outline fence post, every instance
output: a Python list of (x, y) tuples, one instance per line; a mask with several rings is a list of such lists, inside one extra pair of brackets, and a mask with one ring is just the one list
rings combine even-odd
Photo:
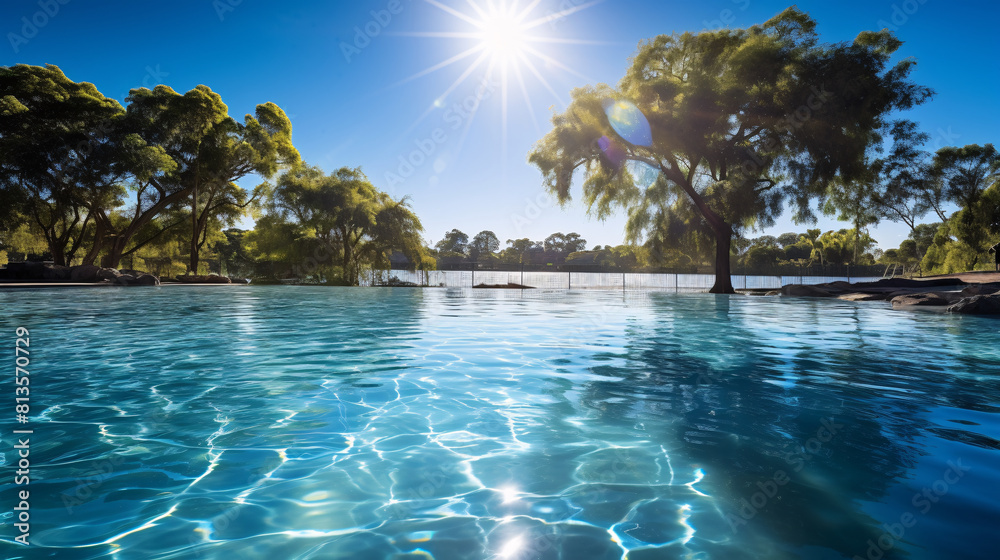
[(474, 261), (472, 264), (472, 286), (474, 289), (475, 285), (475, 274), (476, 264)]
[(524, 282), (524, 277), (523, 279), (524, 271), (524, 266), (523, 259), (521, 263), (520, 278), (520, 283), (523, 290)]
[(679, 293), (679, 273), (675, 271), (675, 293)]
[(571, 271), (568, 271), (568, 290), (571, 290)]

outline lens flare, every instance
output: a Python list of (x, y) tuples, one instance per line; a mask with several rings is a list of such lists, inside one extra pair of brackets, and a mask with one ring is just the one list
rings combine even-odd
[(597, 140), (597, 144), (604, 154), (610, 164), (616, 169), (620, 168), (627, 158), (627, 153), (623, 146), (615, 140), (605, 135)]
[(652, 146), (652, 141), (651, 129), (648, 120), (635, 104), (626, 100), (606, 100), (603, 105), (611, 126), (622, 139), (635, 146)]

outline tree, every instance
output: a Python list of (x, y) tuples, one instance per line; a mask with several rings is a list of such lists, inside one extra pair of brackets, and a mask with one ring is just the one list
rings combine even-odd
[(302, 165), (283, 173), (272, 190), (268, 210), (272, 216), (279, 219), (275, 229), (288, 228), (281, 223), (295, 223), (298, 227), (295, 235), (314, 247), (314, 254), (339, 261), (340, 277), (344, 284), (358, 285), (363, 266), (385, 266), (392, 250), (399, 250), (413, 262), (422, 262), (422, 225), (410, 208), (407, 199), (395, 200), (387, 194), (375, 188), (360, 169), (343, 167), (326, 176), (320, 168)]
[[(679, 197), (687, 198), (697, 217), (707, 225), (715, 241), (715, 293), (734, 293), (730, 276), (730, 246), (736, 229), (771, 225), (789, 197), (796, 203), (798, 219), (814, 218), (808, 203), (837, 179), (845, 185), (863, 175), (865, 152), (887, 132), (887, 114), (923, 102), (932, 92), (907, 80), (914, 61), (908, 58), (889, 68), (889, 60), (902, 43), (888, 31), (863, 32), (851, 43), (818, 45), (814, 21), (793, 7), (763, 24), (740, 30), (722, 30), (658, 37), (643, 43), (617, 89), (602, 85), (577, 89), (567, 110), (553, 118), (554, 129), (537, 144), (528, 160), (542, 171), (546, 187), (566, 203), (576, 170), (583, 172), (583, 197), (591, 212), (604, 218), (617, 206), (629, 212), (629, 231), (649, 233), (662, 222), (661, 215), (674, 212)], [(660, 174), (653, 186), (637, 187), (634, 167), (624, 162), (646, 165)]]
[(485, 230), (476, 234), (468, 246), (469, 256), (473, 261), (478, 261), (481, 257), (485, 257), (489, 258), (494, 256), (499, 251), (500, 243), (493, 231)]
[(0, 187), (7, 197), (22, 200), (22, 210), (38, 227), (45, 239), (55, 264), (66, 265), (83, 246), (84, 238), (94, 235), (94, 207), (106, 208), (115, 206), (123, 190), (119, 179), (127, 171), (121, 164), (118, 152), (132, 153), (143, 152), (148, 148), (134, 138), (124, 138), (114, 133), (125, 111), (118, 102), (101, 94), (93, 84), (72, 82), (57, 66), (17, 65), (13, 67), (0, 67)]
[(572, 232), (564, 237), (563, 241), (564, 245), (563, 249), (567, 254), (579, 251), (582, 251), (586, 249), (586, 240), (582, 238), (578, 233)]
[(783, 248), (787, 248), (788, 246), (793, 245), (799, 242), (800, 235), (796, 233), (787, 232), (780, 235), (776, 238), (776, 242)]
[(531, 252), (542, 250), (541, 243), (533, 241), (527, 238), (509, 239), (505, 243), (510, 246), (504, 250), (503, 259), (507, 262), (520, 264), (531, 263)]
[[(127, 100), (126, 115), (122, 123), (123, 134), (132, 142), (153, 147), (156, 151), (149, 154), (132, 150), (122, 159), (130, 179), (129, 185), (134, 197), (127, 214), (119, 214), (120, 220), (106, 208), (92, 207), (97, 227), (94, 246), (83, 261), (92, 263), (103, 251), (102, 266), (117, 267), (122, 257), (136, 251), (169, 229), (178, 226), (179, 222), (167, 223), (162, 229), (140, 236), (140, 232), (147, 231), (156, 217), (193, 195), (200, 183), (202, 167), (200, 160), (203, 142), (214, 127), (225, 120), (227, 110), (220, 97), (205, 86), (199, 86), (182, 96), (166, 86), (161, 85), (152, 90), (144, 88), (131, 90)], [(196, 220), (196, 212), (192, 212), (192, 221)]]
[(994, 220), (999, 197), (995, 193), (1000, 187), (992, 188), (1000, 179), (1000, 155), (991, 143), (984, 145), (968, 145), (962, 148), (946, 147), (938, 150), (934, 157), (930, 172), (931, 180), (939, 184), (947, 199), (959, 206), (960, 210), (953, 215), (951, 232), (972, 251), (967, 267), (973, 269), (990, 244), (992, 229), (989, 224)]
[(280, 108), (271, 102), (256, 106), (256, 116), (246, 115), (242, 124), (228, 116), (212, 127), (209, 133), (201, 142), (197, 173), (191, 197), (192, 234), (191, 238), (190, 271), (197, 274), (200, 250), (206, 242), (206, 228), (210, 219), (216, 219), (231, 227), (245, 212), (246, 208), (258, 198), (262, 192), (260, 186), (249, 194), (234, 182), (251, 173), (267, 178), (272, 176), (281, 168), (299, 163), (299, 155), (291, 141), (291, 122)]
[(557, 232), (547, 237), (543, 242), (544, 251), (559, 253), (565, 255), (586, 249), (586, 240), (581, 238), (579, 234), (574, 232), (567, 234)]
[(912, 233), (917, 226), (917, 220), (931, 210), (941, 214), (940, 196), (933, 188), (933, 183), (928, 180), (929, 162), (927, 153), (919, 149), (919, 145), (927, 141), (930, 136), (917, 131), (916, 124), (910, 121), (899, 121), (893, 125), (892, 135), (894, 142), (891, 152), (885, 159), (879, 160), (878, 176), (879, 180), (872, 193), (872, 201), (877, 210), (878, 217), (905, 223), (910, 229)]
[[(256, 116), (246, 115), (243, 124), (228, 116), (228, 109), (219, 95), (202, 84), (182, 95), (163, 85), (151, 90), (144, 88), (132, 90), (128, 98), (128, 121), (134, 132), (144, 137), (149, 144), (161, 146), (174, 162), (178, 171), (148, 179), (138, 178), (136, 189), (139, 193), (137, 208), (142, 207), (145, 198), (149, 198), (148, 212), (138, 213), (136, 221), (142, 223), (142, 217), (160, 212), (186, 198), (190, 201), (189, 220), (191, 224), (189, 271), (197, 274), (200, 251), (206, 242), (206, 227), (211, 219), (231, 226), (261, 192), (247, 193), (234, 182), (251, 173), (267, 178), (275, 174), (280, 166), (294, 165), (300, 157), (291, 143), (291, 124), (283, 112), (273, 102), (256, 106)], [(125, 252), (119, 234), (110, 247), (111, 261), (119, 249)]]
[(445, 237), (434, 246), (440, 253), (466, 254), (469, 242), (469, 236), (456, 228), (445, 234)]
[(225, 239), (214, 244), (213, 248), (219, 256), (228, 274), (246, 278), (252, 275), (255, 261), (249, 241), (247, 231), (236, 228), (229, 228), (223, 232)]

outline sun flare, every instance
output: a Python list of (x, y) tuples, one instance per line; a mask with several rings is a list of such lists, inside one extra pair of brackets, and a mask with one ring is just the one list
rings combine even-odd
[(483, 49), (492, 55), (495, 61), (505, 63), (515, 60), (524, 54), (527, 46), (527, 29), (524, 28), (524, 24), (511, 14), (496, 12), (482, 22), (483, 27), (481, 37)]
[[(575, 0), (554, 10), (545, 11), (540, 5), (542, 0), (532, 0), (523, 5), (517, 0), (423, 0), (451, 18), (442, 18), (441, 24), (452, 27), (448, 30), (400, 33), (411, 36), (461, 41), (459, 50), (452, 56), (401, 80), (397, 85), (427, 76), (464, 61), (465, 70), (433, 100), (425, 111), (404, 133), (408, 133), (435, 110), (450, 107), (449, 100), (458, 88), (468, 82), (497, 84), (497, 96), (501, 108), (500, 139), (502, 157), (506, 160), (508, 128), (508, 109), (512, 93), (523, 98), (523, 105), (529, 112), (527, 121), (541, 134), (540, 123), (531, 103), (532, 82), (541, 85), (561, 106), (567, 103), (548, 80), (553, 71), (561, 71), (576, 76), (586, 83), (593, 83), (591, 79), (564, 64), (546, 52), (545, 44), (601, 45), (605, 42), (560, 37), (557, 28), (565, 18), (599, 3), (604, 0)], [(482, 104), (476, 102), (463, 123), (459, 143), (460, 147)]]

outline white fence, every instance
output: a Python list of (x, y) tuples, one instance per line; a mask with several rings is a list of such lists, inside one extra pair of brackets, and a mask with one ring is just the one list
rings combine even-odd
[[(558, 272), (484, 271), (420, 271), (392, 270), (380, 272), (381, 280), (377, 285), (393, 278), (401, 282), (407, 282), (423, 286), (442, 287), (463, 287), (468, 288), (481, 284), (492, 285), (514, 283), (541, 289), (573, 289), (662, 290), (685, 291), (707, 291), (714, 285), (714, 276), (706, 274), (636, 273)], [(736, 290), (776, 290), (787, 284), (818, 284), (839, 281), (862, 282), (881, 280), (881, 277), (772, 276), (746, 275), (732, 275), (732, 283)], [(368, 278), (365, 284), (372, 285), (372, 280)]]

